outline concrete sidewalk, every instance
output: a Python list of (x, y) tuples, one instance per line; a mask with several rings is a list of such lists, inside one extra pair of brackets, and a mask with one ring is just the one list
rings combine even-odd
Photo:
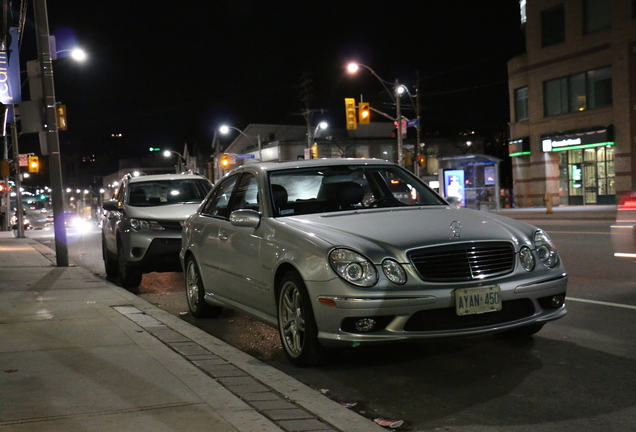
[(34, 240), (13, 238), (9, 232), (0, 236), (0, 431), (133, 431), (138, 432), (189, 431), (224, 432), (313, 431), (372, 432), (384, 429), (279, 371), (257, 360), (78, 266), (56, 267), (54, 252)]

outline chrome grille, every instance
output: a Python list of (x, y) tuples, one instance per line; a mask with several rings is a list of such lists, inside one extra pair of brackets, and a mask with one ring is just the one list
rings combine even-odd
[(515, 263), (515, 254), (513, 245), (509, 242), (475, 242), (423, 248), (412, 251), (409, 255), (410, 260), (418, 272), (423, 281), (442, 281), (446, 282), (465, 281), (488, 278), (503, 275), (513, 271)]
[(182, 230), (182, 226), (180, 222), (178, 221), (168, 221), (158, 220), (159, 223), (165, 230), (170, 231), (181, 232)]

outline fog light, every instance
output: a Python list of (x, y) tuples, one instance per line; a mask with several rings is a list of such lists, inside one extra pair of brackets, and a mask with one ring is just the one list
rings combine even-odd
[(561, 294), (560, 295), (556, 295), (551, 298), (550, 302), (550, 306), (553, 308), (558, 308), (562, 306), (564, 302), (565, 298), (565, 295)]
[(561, 293), (555, 295), (543, 297), (538, 299), (539, 303), (543, 309), (557, 309), (563, 306), (565, 301), (566, 293)]
[(377, 324), (375, 320), (371, 318), (364, 318), (356, 321), (354, 325), (356, 330), (360, 332), (369, 332), (374, 330)]

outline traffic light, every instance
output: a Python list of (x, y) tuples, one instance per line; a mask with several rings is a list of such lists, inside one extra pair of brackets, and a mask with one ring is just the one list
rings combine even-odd
[(56, 104), (56, 110), (57, 120), (58, 130), (66, 131), (68, 128), (67, 121), (67, 117), (66, 106), (61, 104)]
[(229, 168), (230, 163), (230, 159), (228, 154), (222, 154), (220, 160), (220, 164), (222, 169), (226, 169)]
[(28, 156), (28, 172), (33, 173), (37, 173), (39, 170), (39, 160), (37, 156)]
[(354, 98), (345, 98), (346, 123), (347, 130), (353, 130), (357, 129), (356, 111), (355, 100)]
[(158, 152), (162, 150), (160, 148), (150, 147), (149, 146), (149, 151), (152, 152)]
[(358, 120), (360, 124), (369, 124), (370, 122), (370, 110), (369, 103), (360, 102), (359, 106), (358, 107), (359, 113), (358, 111), (359, 116)]

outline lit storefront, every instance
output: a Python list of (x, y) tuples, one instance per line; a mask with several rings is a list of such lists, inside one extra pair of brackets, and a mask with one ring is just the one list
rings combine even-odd
[(572, 205), (615, 204), (615, 175), (614, 160), (615, 156), (613, 126), (609, 125), (585, 129), (553, 133), (541, 135), (541, 143), (543, 152), (559, 152), (559, 179), (560, 203)]

